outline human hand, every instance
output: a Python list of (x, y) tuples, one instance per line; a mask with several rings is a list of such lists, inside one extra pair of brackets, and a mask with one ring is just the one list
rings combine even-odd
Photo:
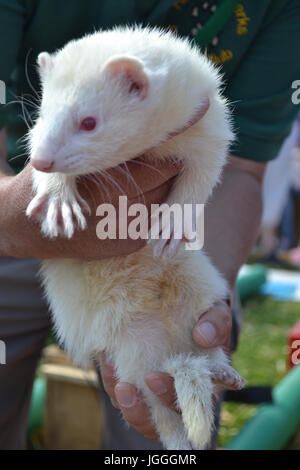
[[(113, 365), (107, 362), (104, 352), (101, 359), (101, 371), (104, 387), (111, 399), (113, 405), (121, 410), (126, 421), (133, 427), (147, 438), (154, 440), (159, 438), (151, 419), (150, 411), (136, 387), (131, 384), (117, 381)], [(222, 346), (226, 349), (229, 345), (232, 322), (232, 317), (229, 305), (225, 301), (221, 301), (202, 316), (196, 325), (193, 331), (193, 338), (196, 344), (202, 348), (214, 348), (218, 346)], [(145, 381), (150, 390), (156, 395), (165, 406), (179, 413), (180, 411), (176, 405), (176, 394), (172, 377), (165, 373), (159, 372), (155, 372), (150, 374), (146, 377)], [(231, 387), (230, 383), (223, 380), (219, 377), (215, 377), (214, 384), (227, 388)]]
[(62, 258), (101, 259), (114, 256), (130, 254), (145, 245), (146, 240), (133, 240), (129, 238), (125, 240), (111, 239), (101, 240), (97, 239), (96, 228), (99, 219), (96, 215), (96, 208), (102, 203), (112, 203), (116, 208), (118, 221), (118, 199), (120, 195), (128, 195), (128, 206), (137, 202), (144, 202), (148, 209), (154, 204), (160, 204), (165, 200), (172, 185), (174, 177), (179, 173), (180, 167), (170, 163), (166, 163), (158, 168), (151, 169), (149, 165), (143, 165), (138, 159), (127, 163), (130, 176), (118, 167), (110, 170), (110, 182), (113, 177), (116, 184), (110, 184), (106, 181), (99, 179), (97, 184), (87, 179), (79, 182), (79, 191), (92, 210), (91, 216), (87, 218), (88, 228), (84, 231), (77, 231), (70, 240), (59, 237), (53, 240), (42, 237), (39, 223), (29, 220), (25, 215), (27, 207), (33, 196), (32, 187), (31, 167), (29, 164), (20, 174), (10, 177), (0, 176), (0, 199), (3, 203), (0, 208), (0, 256), (33, 257), (41, 259)]

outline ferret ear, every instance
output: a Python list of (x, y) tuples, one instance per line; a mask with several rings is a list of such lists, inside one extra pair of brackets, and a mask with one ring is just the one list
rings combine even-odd
[(37, 61), (39, 68), (41, 76), (43, 76), (46, 72), (52, 68), (53, 64), (53, 60), (50, 54), (46, 52), (43, 52), (38, 55)]
[(139, 95), (141, 99), (145, 99), (147, 97), (149, 89), (149, 80), (144, 68), (143, 64), (137, 59), (133, 57), (123, 57), (115, 57), (109, 60), (104, 67), (104, 72), (109, 74), (114, 77), (125, 77), (128, 82), (128, 87), (129, 93), (135, 93)]

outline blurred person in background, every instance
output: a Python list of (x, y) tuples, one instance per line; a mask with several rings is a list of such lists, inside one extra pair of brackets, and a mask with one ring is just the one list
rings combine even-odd
[(263, 260), (278, 263), (295, 267), (300, 267), (300, 243), (297, 239), (299, 239), (299, 224), (296, 207), (300, 197), (300, 117), (299, 115), (293, 126), (290, 134), (284, 143), (277, 158), (268, 164), (266, 170), (263, 183), (263, 207), (262, 224), (258, 241), (254, 251), (255, 256)]
[(267, 165), (263, 183), (263, 207), (262, 224), (256, 254), (264, 259), (272, 259), (272, 256), (276, 257), (276, 252), (280, 249), (289, 249), (292, 243), (294, 227), (292, 210), (291, 191), (295, 188), (300, 186), (299, 156), (298, 156), (300, 141), (300, 123), (298, 118), (293, 125), (292, 130), (289, 136), (285, 141), (279, 153), (278, 157)]
[(281, 224), (281, 241), (278, 253), (278, 259), (282, 262), (292, 267), (300, 268), (300, 234), (299, 230), (300, 226), (299, 213), (300, 191), (300, 115), (296, 123), (297, 135), (297, 140), (291, 152), (291, 179), (290, 190), (288, 195), (288, 199)]

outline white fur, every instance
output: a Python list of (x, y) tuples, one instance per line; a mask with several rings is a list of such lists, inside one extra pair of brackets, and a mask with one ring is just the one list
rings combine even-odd
[[(84, 229), (85, 225), (75, 181), (76, 176), (108, 169), (145, 152), (146, 163), (175, 157), (184, 162), (184, 169), (170, 195), (168, 203), (205, 203), (219, 179), (232, 135), (230, 128), (226, 103), (219, 93), (220, 79), (217, 71), (198, 50), (185, 41), (158, 30), (119, 28), (111, 31), (97, 33), (72, 42), (53, 56), (40, 59), (43, 94), (40, 116), (30, 136), (32, 158), (54, 159), (54, 173), (33, 172), (34, 186), (37, 194), (26, 211), (30, 216), (46, 207), (46, 215), (42, 215), (42, 231), (51, 238), (61, 234), (71, 237), (76, 227)], [(115, 365), (119, 379), (136, 385), (142, 392), (152, 411), (152, 416), (163, 444), (169, 449), (203, 448), (208, 444), (213, 423), (212, 376), (215, 371), (234, 374), (222, 350), (201, 351), (193, 344), (191, 332), (198, 318), (217, 301), (227, 296), (226, 283), (203, 252), (184, 251), (183, 244), (171, 245), (171, 257), (153, 256), (153, 249), (159, 255), (168, 250), (165, 241), (157, 240), (133, 255), (100, 261), (57, 260), (44, 262), (42, 271), (46, 293), (51, 306), (57, 332), (66, 349), (78, 363), (86, 364), (90, 358), (105, 349)], [(124, 79), (109, 75), (107, 66), (112, 58), (123, 56), (135, 59), (142, 65), (149, 86), (143, 96), (128, 91)], [(182, 417), (162, 406), (144, 383), (146, 373), (163, 369), (173, 376)], [(166, 136), (186, 126), (206, 98), (211, 102), (205, 117), (181, 134), (168, 140)], [(96, 116), (98, 123), (97, 129), (90, 133), (78, 132), (78, 124), (85, 116)], [(60, 211), (63, 221), (62, 229), (57, 225), (57, 215)]]

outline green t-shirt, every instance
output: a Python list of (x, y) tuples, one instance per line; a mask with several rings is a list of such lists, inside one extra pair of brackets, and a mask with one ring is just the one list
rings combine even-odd
[[(228, 5), (235, 3), (231, 13), (220, 31), (211, 37), (205, 48), (210, 58), (219, 65), (224, 75), (224, 92), (232, 104), (234, 126), (237, 133), (237, 140), (232, 149), (232, 154), (258, 161), (266, 161), (275, 157), (297, 114), (298, 108), (292, 101), (292, 82), (300, 79), (300, 0), (246, 0), (239, 2), (224, 0)], [(43, 50), (52, 52), (70, 40), (100, 28), (106, 29), (115, 25), (139, 23), (173, 28), (181, 35), (194, 39), (198, 33), (216, 18), (218, 10), (222, 5), (222, 0), (121, 0), (0, 0), (0, 79), (7, 84), (7, 101), (14, 101), (16, 96), (22, 95), (35, 102), (29, 79), (34, 89), (39, 89), (39, 82), (36, 71), (36, 56)], [(26, 159), (20, 138), (26, 133), (21, 106), (17, 104), (0, 105), (0, 128), (5, 126), (8, 134), (8, 149), (9, 159), (16, 170), (21, 170)], [(29, 113), (34, 110), (29, 103), (25, 104)], [(32, 118), (24, 111), (28, 122)]]

